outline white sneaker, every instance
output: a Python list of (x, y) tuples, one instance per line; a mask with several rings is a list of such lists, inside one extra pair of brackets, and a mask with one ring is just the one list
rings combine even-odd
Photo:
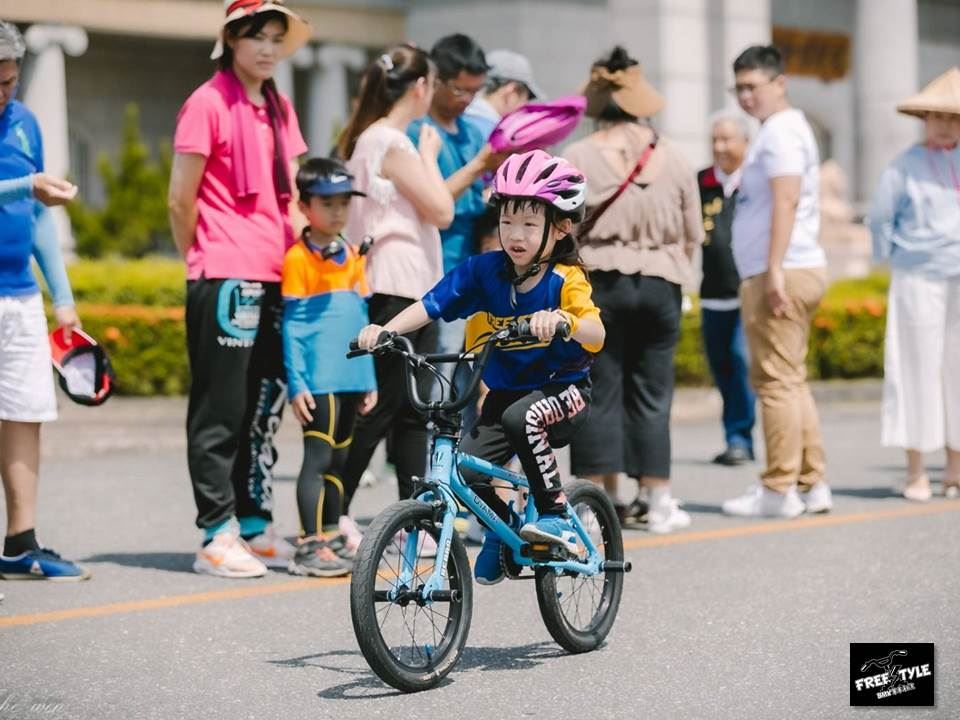
[(362, 540), (363, 535), (357, 524), (350, 516), (342, 515), (338, 521), (338, 527), (339, 531), (346, 539), (346, 546), (349, 551), (355, 554)]
[(284, 538), (275, 532), (274, 525), (269, 525), (264, 532), (250, 539), (247, 544), (254, 555), (268, 567), (287, 569), (296, 552), (296, 548)]
[(691, 516), (685, 511), (680, 509), (677, 499), (670, 498), (662, 507), (651, 507), (648, 513), (648, 531), (657, 534), (664, 534), (687, 528), (691, 525)]
[(805, 508), (795, 489), (791, 488), (786, 494), (781, 494), (760, 485), (750, 486), (744, 495), (724, 502), (721, 509), (725, 514), (743, 517), (767, 517), (794, 518), (802, 514)]
[(253, 555), (245, 542), (240, 539), (236, 531), (228, 531), (215, 535), (212, 541), (198, 551), (193, 567), (194, 572), (229, 578), (248, 578), (261, 577), (267, 573), (267, 566)]
[(826, 513), (831, 511), (833, 506), (832, 501), (832, 494), (830, 488), (825, 481), (819, 481), (808, 491), (801, 494), (802, 501), (805, 504), (807, 513)]

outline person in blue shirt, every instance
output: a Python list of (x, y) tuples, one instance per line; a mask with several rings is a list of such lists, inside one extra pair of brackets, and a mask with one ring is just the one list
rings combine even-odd
[(884, 351), (884, 376), (881, 444), (906, 450), (907, 476), (901, 492), (909, 501), (926, 502), (933, 496), (923, 454), (946, 449), (946, 465), (941, 492), (950, 499), (960, 496), (960, 287), (960, 67), (953, 67), (931, 82), (922, 92), (897, 106), (899, 112), (923, 119), (925, 140), (904, 150), (882, 174), (876, 189), (868, 220), (873, 238), (875, 258), (890, 262), (891, 270)]
[(31, 256), (36, 257), (53, 295), (56, 322), (68, 332), (79, 325), (50, 212), (29, 195), (23, 196), (22, 178), (43, 172), (43, 147), (39, 127), (33, 114), (14, 98), (25, 48), (21, 35), (15, 26), (0, 20), (0, 183), (12, 180), (13, 191), (0, 206), (0, 448), (3, 455), (0, 465), (6, 499), (7, 524), (0, 564), (0, 577), (69, 580), (88, 579), (90, 572), (38, 543), (35, 530), (41, 423), (56, 419), (57, 413), (46, 319), (39, 287), (30, 266)]
[[(538, 342), (499, 347), (492, 352), (482, 378), (489, 390), (482, 405), (479, 421), (461, 441), (460, 450), (501, 465), (517, 454), (530, 485), (539, 519), (520, 528), (520, 535), (530, 541), (554, 543), (576, 550), (576, 535), (564, 513), (565, 501), (553, 447), (565, 446), (587, 418), (590, 393), (589, 368), (606, 335), (570, 230), (583, 212), (586, 186), (583, 174), (567, 161), (539, 150), (511, 156), (495, 174), (491, 202), (498, 208), (501, 251), (474, 256), (452, 270), (417, 303), (406, 308), (384, 326), (368, 325), (358, 336), (359, 347), (370, 349), (377, 345), (383, 332), (408, 333), (437, 319), (469, 318), (468, 341), (471, 347), (512, 320), (527, 320)], [(474, 570), (479, 584), (494, 584), (504, 578), (500, 560), (501, 540), (488, 531)], [(486, 476), (461, 470), (465, 479), (505, 522), (516, 523), (508, 504), (498, 496)], [(570, 328), (565, 340), (555, 336), (562, 322)]]
[(376, 380), (371, 356), (350, 362), (341, 351), (369, 320), (365, 298), (369, 296), (362, 253), (341, 235), (348, 219), (352, 197), (365, 194), (353, 189), (352, 177), (340, 161), (316, 157), (305, 162), (296, 175), (300, 209), (309, 222), (300, 240), (287, 251), (283, 262), (281, 290), (284, 302), (282, 329), (285, 368), (292, 411), (303, 427), (304, 457), (297, 483), (297, 500), (303, 537), (288, 568), (292, 574), (332, 577), (350, 573), (360, 533), (345, 511), (347, 498), (356, 488), (344, 488), (343, 473), (357, 416), (367, 414), (377, 402)]
[(15, 178), (0, 180), (0, 206), (32, 197), (47, 206), (57, 206), (65, 204), (73, 199), (77, 192), (77, 187), (70, 182), (56, 178), (46, 173), (34, 173)]
[[(437, 160), (442, 175), (455, 202), (454, 219), (448, 228), (440, 231), (444, 272), (449, 272), (473, 254), (474, 225), (485, 211), (483, 175), (500, 165), (506, 155), (495, 154), (487, 143), (487, 137), (476, 125), (465, 118), (464, 114), (471, 102), (486, 85), (488, 66), (483, 51), (474, 40), (464, 34), (454, 34), (438, 39), (429, 54), (437, 68), (437, 82), (428, 116), (408, 125), (407, 134), (416, 146), (422, 124), (427, 123), (435, 128), (441, 137), (442, 145)], [(459, 321), (439, 323), (438, 352), (459, 352), (463, 349), (465, 324)], [(461, 370), (456, 378), (450, 377), (461, 390), (465, 387), (465, 371)], [(444, 369), (453, 374), (454, 368)]]

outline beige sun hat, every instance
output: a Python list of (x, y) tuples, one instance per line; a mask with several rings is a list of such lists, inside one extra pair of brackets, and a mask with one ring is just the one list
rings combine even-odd
[(897, 106), (897, 110), (902, 113), (918, 117), (925, 117), (928, 112), (939, 112), (960, 115), (960, 67), (954, 66), (928, 84), (920, 93), (909, 98)]
[[(309, 22), (292, 11), (284, 5), (283, 0), (224, 0), (225, 18), (223, 22), (224, 27), (234, 21), (263, 12), (280, 12), (289, 18), (287, 31), (282, 42), (279, 52), (281, 58), (289, 57), (310, 40), (312, 33), (312, 29)], [(223, 30), (221, 29), (220, 35), (211, 54), (211, 59), (217, 59), (223, 55)]]
[(590, 80), (581, 89), (587, 100), (586, 116), (597, 118), (611, 99), (624, 111), (638, 118), (650, 117), (660, 111), (664, 105), (664, 98), (645, 78), (639, 65), (634, 65), (622, 70), (612, 72), (599, 63), (592, 66)]

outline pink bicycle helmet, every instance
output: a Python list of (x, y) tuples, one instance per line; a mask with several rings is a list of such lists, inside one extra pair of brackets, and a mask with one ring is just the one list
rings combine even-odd
[(581, 95), (573, 95), (546, 102), (529, 103), (503, 117), (496, 126), (490, 135), (489, 142), (495, 152), (507, 151), (520, 153), (539, 148), (545, 148), (560, 142), (570, 135), (578, 124), (586, 108), (586, 98)]
[(511, 155), (498, 169), (494, 177), (492, 201), (499, 203), (508, 198), (527, 198), (541, 200), (561, 212), (579, 217), (585, 208), (586, 192), (586, 181), (584, 175), (566, 159), (553, 156), (542, 150), (537, 149), (521, 154)]

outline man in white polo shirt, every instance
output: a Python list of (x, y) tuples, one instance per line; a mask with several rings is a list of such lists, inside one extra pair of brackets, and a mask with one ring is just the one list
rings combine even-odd
[(761, 121), (761, 128), (746, 155), (732, 229), (732, 248), (741, 283), (741, 311), (750, 354), (750, 377), (761, 403), (767, 460), (761, 485), (723, 504), (724, 513), (741, 516), (795, 517), (805, 512), (828, 512), (833, 505), (830, 490), (824, 479), (825, 463), (817, 410), (806, 379), (805, 361), (811, 321), (826, 289), (826, 257), (819, 243), (819, 153), (810, 125), (801, 111), (791, 107), (787, 98), (782, 56), (774, 46), (752, 46), (734, 60), (735, 92), (742, 110)]

